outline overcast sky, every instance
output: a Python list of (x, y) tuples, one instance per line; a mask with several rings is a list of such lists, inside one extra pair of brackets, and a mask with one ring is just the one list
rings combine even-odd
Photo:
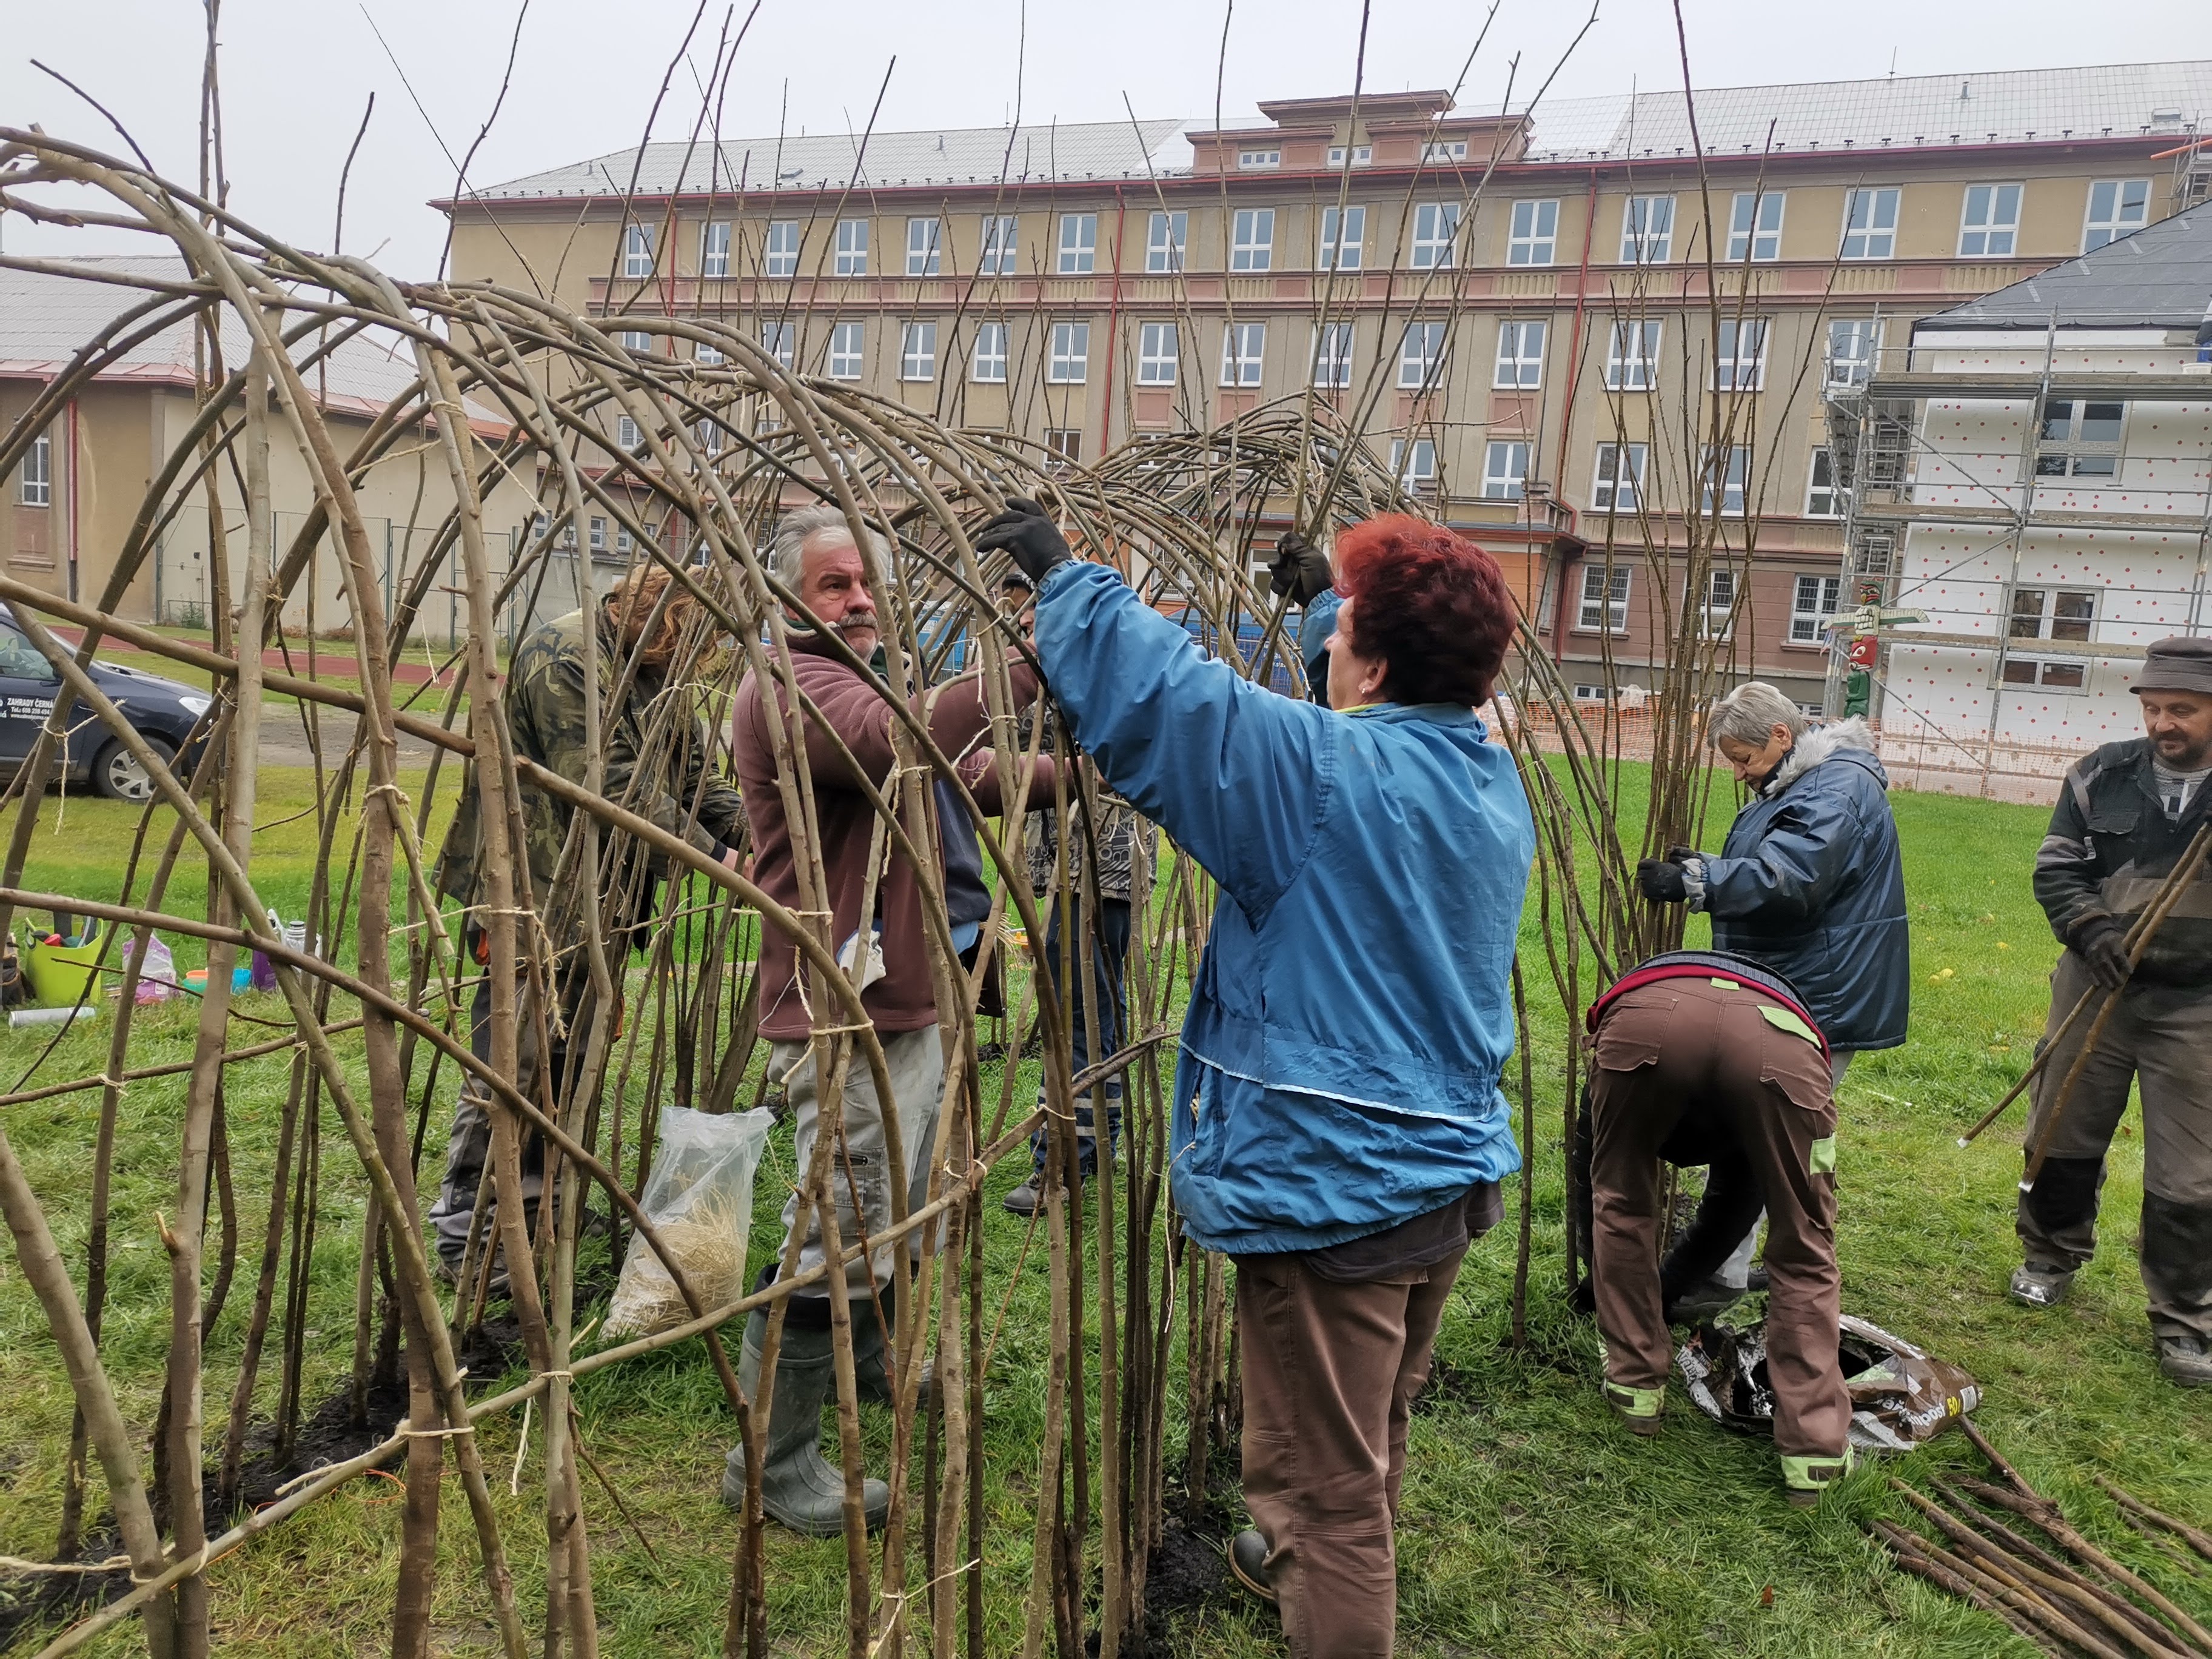
[[(491, 111), (515, 26), (516, 6), (499, 0), (226, 0), (222, 11), (222, 68), (233, 208), (273, 234), (314, 248), (331, 246), (337, 179), (369, 96), (376, 106), (348, 195), (343, 244), (406, 277), (431, 275), (441, 253), (445, 220), (424, 203), (453, 189), (455, 165)], [(735, 58), (721, 118), (726, 138), (862, 128), (881, 87), (879, 131), (1002, 124), (1019, 104), (1024, 120), (1121, 120), (1124, 94), (1139, 117), (1212, 117), (1224, 10), (1218, 0), (1029, 0), (1024, 52), (1022, 1), (762, 0)], [(1794, 7), (1765, 0), (1685, 0), (1692, 61), (1700, 86), (2017, 69), (2212, 56), (2206, 0), (1856, 0), (1847, 6)], [(13, 0), (0, 40), (0, 125), (30, 125), (120, 152), (123, 141), (76, 96), (32, 65), (35, 58), (77, 82), (115, 112), (162, 171), (192, 180), (204, 12), (197, 0)], [(698, 0), (528, 0), (508, 99), (470, 172), (486, 185), (619, 149), (637, 140)], [(1257, 100), (1349, 92), (1361, 19), (1358, 0), (1237, 0), (1218, 94), (1227, 119), (1254, 118)], [(1580, 96), (1680, 84), (1673, 9), (1661, 0), (1602, 0), (1602, 14), (1555, 81), (1551, 96)], [(1364, 61), (1370, 90), (1451, 86), (1483, 26), (1480, 8), (1420, 0), (1373, 0)], [(1583, 21), (1572, 0), (1502, 0), (1459, 95), (1463, 107), (1498, 107), (1517, 54), (1516, 102), (1543, 82)], [(726, 0), (710, 0), (653, 128), (656, 137), (684, 137), (696, 120)], [(34, 226), (0, 215), (0, 245), (10, 251), (111, 252), (131, 243)]]

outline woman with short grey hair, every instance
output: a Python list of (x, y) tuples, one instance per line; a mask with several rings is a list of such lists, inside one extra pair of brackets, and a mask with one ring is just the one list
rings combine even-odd
[[(1830, 1048), (1832, 1079), (1839, 1081), (1856, 1052), (1899, 1047), (1905, 1039), (1909, 1013), (1909, 929), (1899, 841), (1874, 735), (1862, 717), (1815, 726), (1788, 696), (1768, 683), (1750, 680), (1717, 701), (1707, 719), (1708, 738), (1752, 796), (1738, 812), (1718, 857), (1680, 847), (1638, 865), (1638, 888), (1652, 902), (1681, 903), (1712, 916), (1712, 949), (1750, 958), (1784, 976), (1822, 1028)], [(1750, 1252), (1741, 1249), (1713, 1282), (1681, 1299), (1685, 1315), (1724, 1306), (1746, 1288)]]

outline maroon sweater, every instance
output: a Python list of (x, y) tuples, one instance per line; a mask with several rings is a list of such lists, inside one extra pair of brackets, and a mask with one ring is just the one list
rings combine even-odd
[[(874, 813), (843, 757), (809, 717), (806, 750), (834, 917), (832, 948), (842, 949), (860, 926)], [(801, 907), (799, 882), (767, 720), (772, 717), (755, 674), (746, 674), (732, 708), (732, 741), (755, 852), (752, 878), (769, 896), (792, 909)], [(915, 872), (887, 838), (888, 866), (878, 886), (885, 974), (863, 994), (863, 1006), (880, 1033), (925, 1029), (937, 1021)], [(795, 679), (878, 790), (895, 768), (892, 711), (860, 675), (823, 652), (805, 635), (793, 636)], [(970, 747), (988, 729), (988, 712), (979, 675), (969, 675), (935, 688), (928, 728), (988, 813), (1002, 810), (991, 751)], [(794, 977), (801, 959), (794, 939), (764, 917), (760, 964), (760, 1032), (773, 1041), (804, 1040), (812, 1024)], [(1010, 672), (1018, 708), (1035, 698), (1037, 680), (1027, 665), (1015, 664)], [(1042, 756), (1031, 793), (1049, 799), (1054, 788), (1051, 760)], [(831, 1023), (843, 1024), (842, 1013), (830, 1010)]]

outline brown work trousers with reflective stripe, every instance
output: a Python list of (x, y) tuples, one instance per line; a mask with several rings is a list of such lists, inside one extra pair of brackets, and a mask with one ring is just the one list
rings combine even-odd
[(1465, 1252), (1379, 1282), (1338, 1283), (1316, 1275), (1296, 1254), (1238, 1258), (1237, 1298), (1242, 1359), (1243, 1492), (1254, 1523), (1271, 1545), (1268, 1569), (1292, 1659), (1389, 1659), (1394, 1647), (1396, 1594), (1394, 1528), (1402, 1476), (1411, 1403), (1430, 1375), (1435, 1335)]
[[(2035, 1188), (2020, 1199), (2015, 1225), (2028, 1262), (2075, 1269), (2092, 1259), (2106, 1153), (2130, 1099), (2131, 1082), (2141, 1085), (2143, 1187), (2140, 1261), (2151, 1324), (2162, 1335), (2195, 1334), (2212, 1341), (2212, 988), (2139, 984), (2124, 993), (2057, 1120)], [(2037, 1083), (2025, 1144), (2035, 1147), (2104, 998), (2101, 991), (2049, 1061)], [(2093, 981), (2085, 961), (2069, 949), (2055, 969), (2045, 1044)]]
[(1778, 1006), (1760, 992), (1698, 977), (1660, 981), (1629, 991), (1608, 1006), (1595, 1036), (1591, 1079), (1593, 1269), (1597, 1318), (1607, 1344), (1607, 1378), (1619, 1387), (1656, 1390), (1668, 1379), (1673, 1347), (1662, 1312), (1658, 1259), (1662, 1148), (1692, 1105), (1734, 1134), (1759, 1181), (1765, 1201), (1770, 1294), (1765, 1328), (1768, 1371), (1775, 1395), (1775, 1443), (1781, 1456), (1841, 1456), (1850, 1412), (1838, 1356), (1840, 1282), (1834, 1248), (1834, 1175), (1813, 1170), (1814, 1143), (1834, 1137), (1836, 1123), (1827, 1062), (1814, 1042), (1769, 1023), (1760, 1008)]

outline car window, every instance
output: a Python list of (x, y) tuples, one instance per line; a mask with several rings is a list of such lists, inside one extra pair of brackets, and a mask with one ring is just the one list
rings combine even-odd
[(48, 682), (55, 680), (57, 677), (50, 663), (23, 635), (12, 629), (0, 628), (0, 675)]

